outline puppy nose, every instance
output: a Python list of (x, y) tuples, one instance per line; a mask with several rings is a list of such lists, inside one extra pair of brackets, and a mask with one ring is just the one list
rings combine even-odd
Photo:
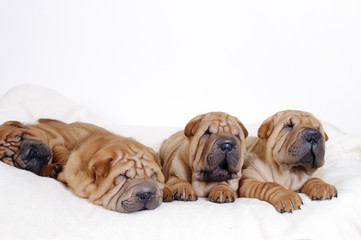
[(318, 130), (311, 128), (306, 128), (304, 131), (303, 135), (305, 140), (311, 144), (315, 144), (319, 142), (322, 137), (322, 134)]
[(229, 143), (223, 143), (225, 144), (221, 145), (221, 149), (223, 152), (227, 151), (228, 152), (232, 150), (232, 145)]
[(138, 193), (137, 196), (140, 201), (144, 203), (147, 203), (151, 201), (154, 195), (154, 193), (152, 192), (145, 192), (141, 193)]
[(228, 152), (232, 151), (233, 147), (234, 149), (237, 143), (236, 141), (233, 137), (227, 136), (223, 136), (218, 139), (217, 144), (221, 151), (224, 152)]

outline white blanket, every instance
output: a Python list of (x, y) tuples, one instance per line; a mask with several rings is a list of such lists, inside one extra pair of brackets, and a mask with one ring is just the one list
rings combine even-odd
[[(0, 239), (151, 239), (315, 239), (361, 239), (361, 136), (346, 135), (327, 122), (322, 122), (330, 139), (326, 145), (325, 181), (335, 186), (338, 190), (338, 198), (324, 201), (311, 201), (306, 195), (301, 194), (304, 204), (301, 209), (291, 214), (280, 214), (268, 203), (254, 199), (241, 198), (230, 204), (216, 204), (203, 199), (193, 202), (183, 202), (177, 201), (162, 204), (158, 209), (126, 214), (111, 211), (76, 196), (61, 183), (49, 178), (36, 176), (35, 174), (0, 163)], [(11, 119), (33, 124), (37, 119), (42, 117), (59, 119), (66, 122), (83, 121), (98, 124), (124, 136), (130, 136), (153, 148), (157, 151), (163, 139), (181, 128), (116, 125), (116, 119), (107, 121), (68, 100), (55, 91), (38, 86), (26, 86), (22, 85), (10, 91), (0, 99), (0, 124)], [(255, 135), (258, 124), (246, 124), (251, 135)]]

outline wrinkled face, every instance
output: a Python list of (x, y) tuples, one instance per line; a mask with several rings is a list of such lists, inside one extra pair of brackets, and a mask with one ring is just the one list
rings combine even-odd
[(121, 212), (128, 213), (143, 210), (149, 210), (157, 208), (162, 202), (164, 177), (161, 171), (158, 158), (154, 151), (139, 144), (122, 146), (121, 151), (115, 150), (117, 157), (108, 159), (99, 162), (90, 163), (97, 175), (96, 180), (97, 185), (102, 186), (106, 186), (107, 190), (102, 198), (103, 206), (109, 209)]
[(267, 150), (272, 155), (272, 159), (276, 160), (284, 169), (289, 169), (297, 171), (304, 171), (308, 174), (311, 174), (324, 164), (325, 146), (325, 142), (328, 138), (324, 131), (320, 122), (312, 115), (310, 113), (298, 111), (282, 111), (267, 119), (261, 126), (258, 133), (259, 137), (267, 140)]
[(18, 122), (10, 121), (5, 123), (0, 126), (0, 160), (12, 166), (30, 171), (34, 173), (39, 175), (41, 168), (50, 162), (52, 157), (52, 153), (48, 145), (40, 140), (33, 137), (33, 135), (29, 129), (25, 126)]
[(193, 163), (193, 175), (198, 181), (215, 182), (220, 182), (240, 178), (241, 174), (241, 169), (244, 161), (245, 147), (244, 141), (248, 134), (248, 132), (240, 121), (236, 118), (225, 113), (219, 112), (213, 112), (197, 116), (188, 123), (185, 129), (185, 134), (188, 138), (190, 143), (189, 146), (190, 159)]

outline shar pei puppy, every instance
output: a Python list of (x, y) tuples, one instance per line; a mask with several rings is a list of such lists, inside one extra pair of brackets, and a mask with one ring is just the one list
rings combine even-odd
[[(121, 212), (132, 212), (144, 209), (153, 209), (159, 206), (162, 201), (162, 193), (172, 191), (164, 185), (164, 176), (161, 171), (159, 159), (153, 150), (131, 139), (118, 136), (102, 128), (91, 124), (79, 122), (68, 124), (60, 121), (48, 119), (39, 119), (38, 124), (25, 124), (15, 121), (8, 121), (0, 126), (0, 159), (7, 164), (30, 171), (41, 176), (50, 176), (68, 185), (80, 197), (89, 198), (91, 202), (104, 206), (109, 209)], [(167, 201), (172, 201), (171, 197)]]
[(0, 126), (0, 160), (12, 166), (33, 172), (38, 175), (56, 178), (67, 160), (70, 152), (78, 142), (81, 139), (87, 136), (92, 132), (105, 130), (99, 127), (89, 124), (79, 122), (70, 124), (55, 120), (47, 119), (39, 119), (37, 124), (23, 124), (17, 121), (10, 121), (6, 122)]
[(243, 164), (246, 151), (245, 139), (248, 133), (245, 127), (237, 118), (222, 112), (212, 112), (194, 117), (186, 126), (184, 130), (176, 133), (163, 142), (159, 154), (167, 184), (172, 190), (174, 194), (174, 200), (193, 201), (198, 199), (198, 197), (206, 197), (213, 202), (220, 203), (233, 202), (237, 197), (237, 191), (241, 174), (241, 169)]
[(320, 122), (311, 114), (307, 112), (288, 110), (279, 112), (264, 121), (258, 129), (258, 137), (251, 137), (247, 139), (247, 151), (239, 193), (241, 197), (257, 198), (268, 202), (274, 206), (279, 213), (289, 212), (299, 209), (302, 203), (302, 199), (297, 192), (304, 193), (314, 200), (332, 199), (332, 197), (337, 197), (337, 191), (335, 187), (326, 183), (317, 177), (324, 163), (325, 149), (325, 142), (328, 138)]
[(97, 132), (89, 136), (81, 142), (78, 145), (72, 152), (64, 169), (59, 175), (59, 179), (67, 184), (74, 192), (77, 196), (88, 199), (95, 204), (101, 205), (108, 209), (120, 212), (128, 213), (145, 209), (153, 209), (159, 206), (163, 199), (163, 191), (172, 191), (164, 185), (164, 176), (161, 170), (160, 163), (157, 155), (153, 150), (130, 138), (126, 138), (118, 136), (109, 132)]

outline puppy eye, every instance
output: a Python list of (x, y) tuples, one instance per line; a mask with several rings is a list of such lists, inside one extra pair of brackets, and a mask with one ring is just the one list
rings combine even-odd
[(24, 140), (25, 133), (21, 133), (17, 135), (15, 135), (15, 138), (19, 139), (18, 140), (16, 140), (20, 142)]
[(153, 179), (156, 179), (157, 175), (157, 173), (152, 173), (154, 174), (150, 177)]
[(120, 176), (116, 177), (114, 181), (117, 186), (118, 184), (123, 182), (125, 178), (126, 181), (128, 178), (126, 175), (118, 175)]
[(17, 138), (18, 136), (21, 142), (24, 138), (25, 134), (25, 133), (20, 133), (22, 134), (16, 135)]
[(209, 136), (212, 134), (209, 130), (208, 128), (207, 131), (203, 134)]
[(294, 126), (294, 124), (292, 123), (288, 123), (284, 125), (284, 128), (292, 129)]

